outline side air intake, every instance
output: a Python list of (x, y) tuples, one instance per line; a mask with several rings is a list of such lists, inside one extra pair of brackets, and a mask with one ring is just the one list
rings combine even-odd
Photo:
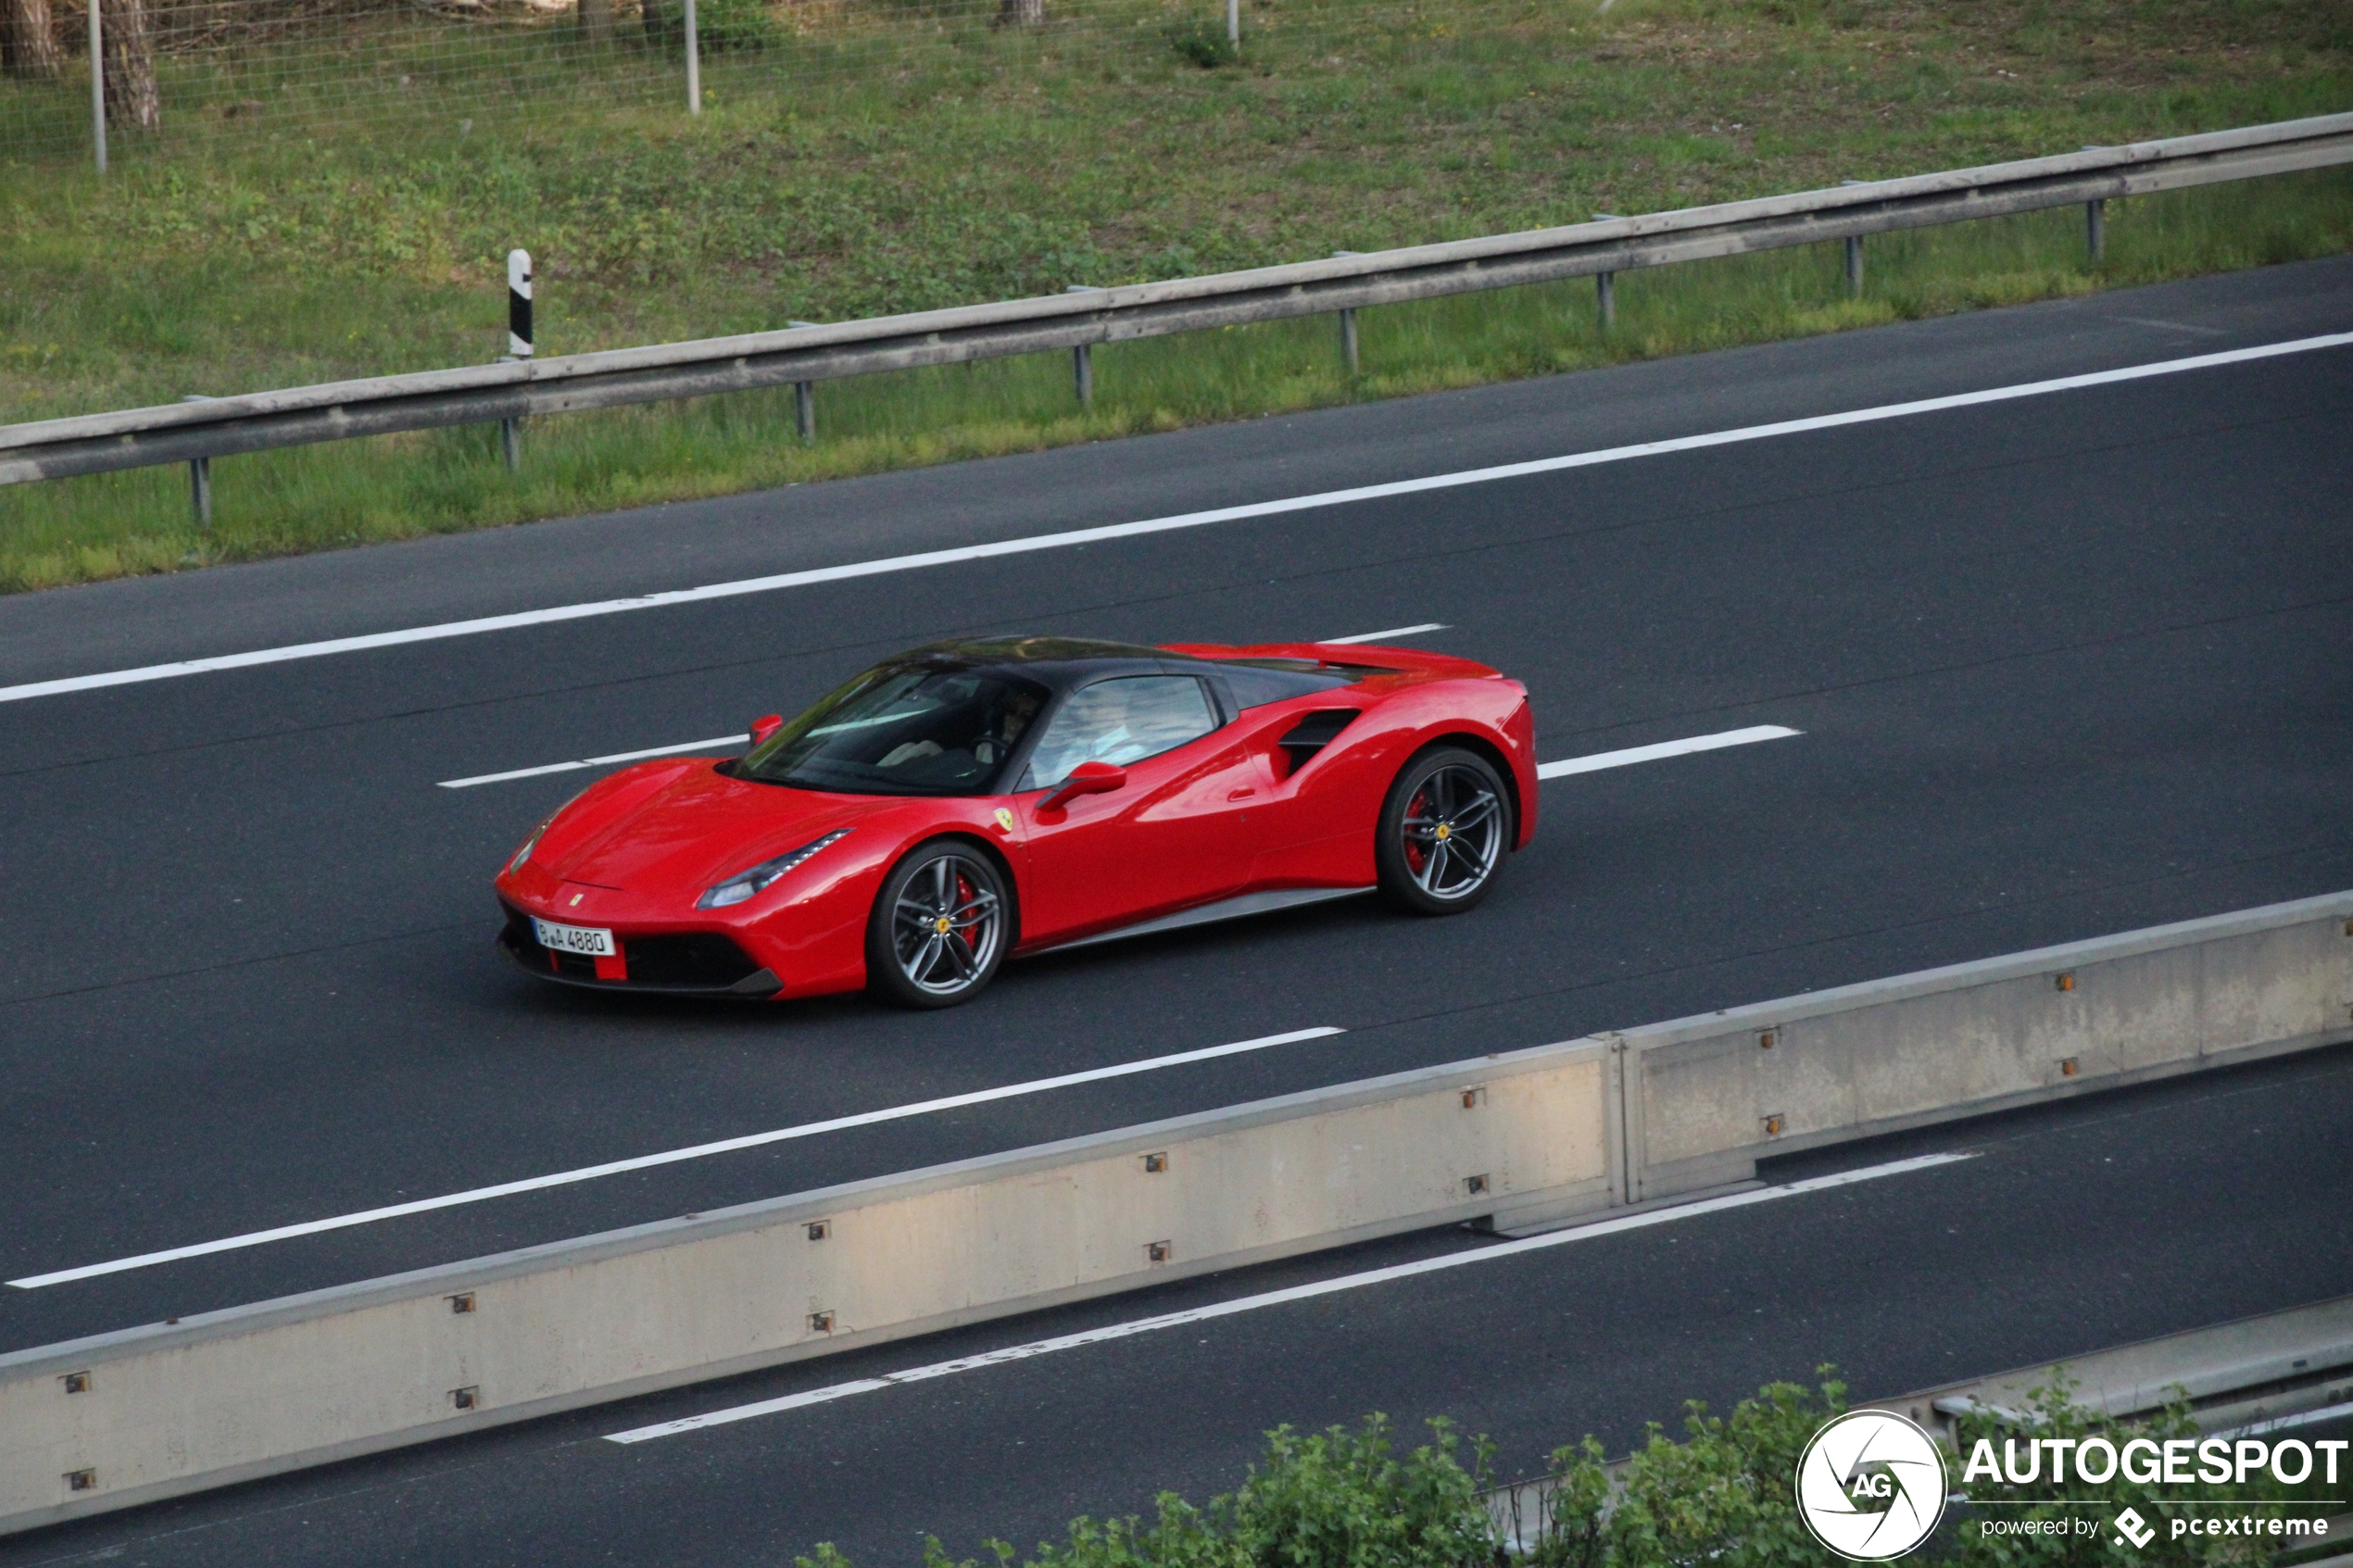
[(1277, 743), (1289, 758), (1290, 771), (1294, 773), (1302, 768), (1360, 714), (1360, 709), (1320, 709), (1305, 714)]

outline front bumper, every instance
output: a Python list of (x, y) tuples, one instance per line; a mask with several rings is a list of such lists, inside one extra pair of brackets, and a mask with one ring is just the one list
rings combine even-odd
[(538, 941), (530, 915), (503, 898), (499, 901), (507, 921), (497, 937), (497, 946), (530, 974), (560, 984), (602, 990), (652, 994), (764, 999), (781, 993), (784, 985), (773, 970), (759, 965), (731, 938), (719, 933), (687, 933), (636, 936), (616, 934), (622, 951), (618, 962), (549, 950)]

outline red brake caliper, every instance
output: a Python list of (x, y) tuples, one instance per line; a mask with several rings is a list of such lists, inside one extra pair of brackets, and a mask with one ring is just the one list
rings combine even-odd
[[(974, 889), (968, 879), (960, 873), (957, 878), (954, 892), (954, 910), (961, 910), (968, 908), (974, 898)], [(951, 939), (960, 941), (965, 948), (968, 960), (975, 955), (976, 949), (966, 927), (950, 932)]]
[[(1423, 869), (1428, 857), (1428, 851), (1421, 841), (1409, 835), (1404, 840), (1404, 852), (1409, 870), (1418, 875)], [(1428, 809), (1428, 797), (1426, 792), (1418, 792), (1407, 804), (1404, 816), (1408, 822), (1425, 814)]]

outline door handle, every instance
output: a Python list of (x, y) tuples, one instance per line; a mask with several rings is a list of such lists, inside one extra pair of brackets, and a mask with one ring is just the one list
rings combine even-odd
[(1253, 786), (1242, 786), (1230, 791), (1227, 798), (1230, 801), (1237, 801), (1253, 797), (1256, 792)]

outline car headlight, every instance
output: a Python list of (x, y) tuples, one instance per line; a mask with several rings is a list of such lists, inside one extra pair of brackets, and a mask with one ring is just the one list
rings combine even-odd
[(526, 839), (506, 867), (506, 872), (510, 874), (526, 863), (535, 847), (554, 819), (552, 815), (541, 822)]
[(707, 889), (696, 902), (698, 909), (724, 908), (744, 902), (832, 844), (848, 835), (849, 829), (837, 830), (785, 854), (754, 865)]
[(548, 814), (526, 839), (507, 865), (506, 873), (511, 873), (527, 862), (539, 841), (555, 821), (587, 794), (587, 789), (575, 794)]

